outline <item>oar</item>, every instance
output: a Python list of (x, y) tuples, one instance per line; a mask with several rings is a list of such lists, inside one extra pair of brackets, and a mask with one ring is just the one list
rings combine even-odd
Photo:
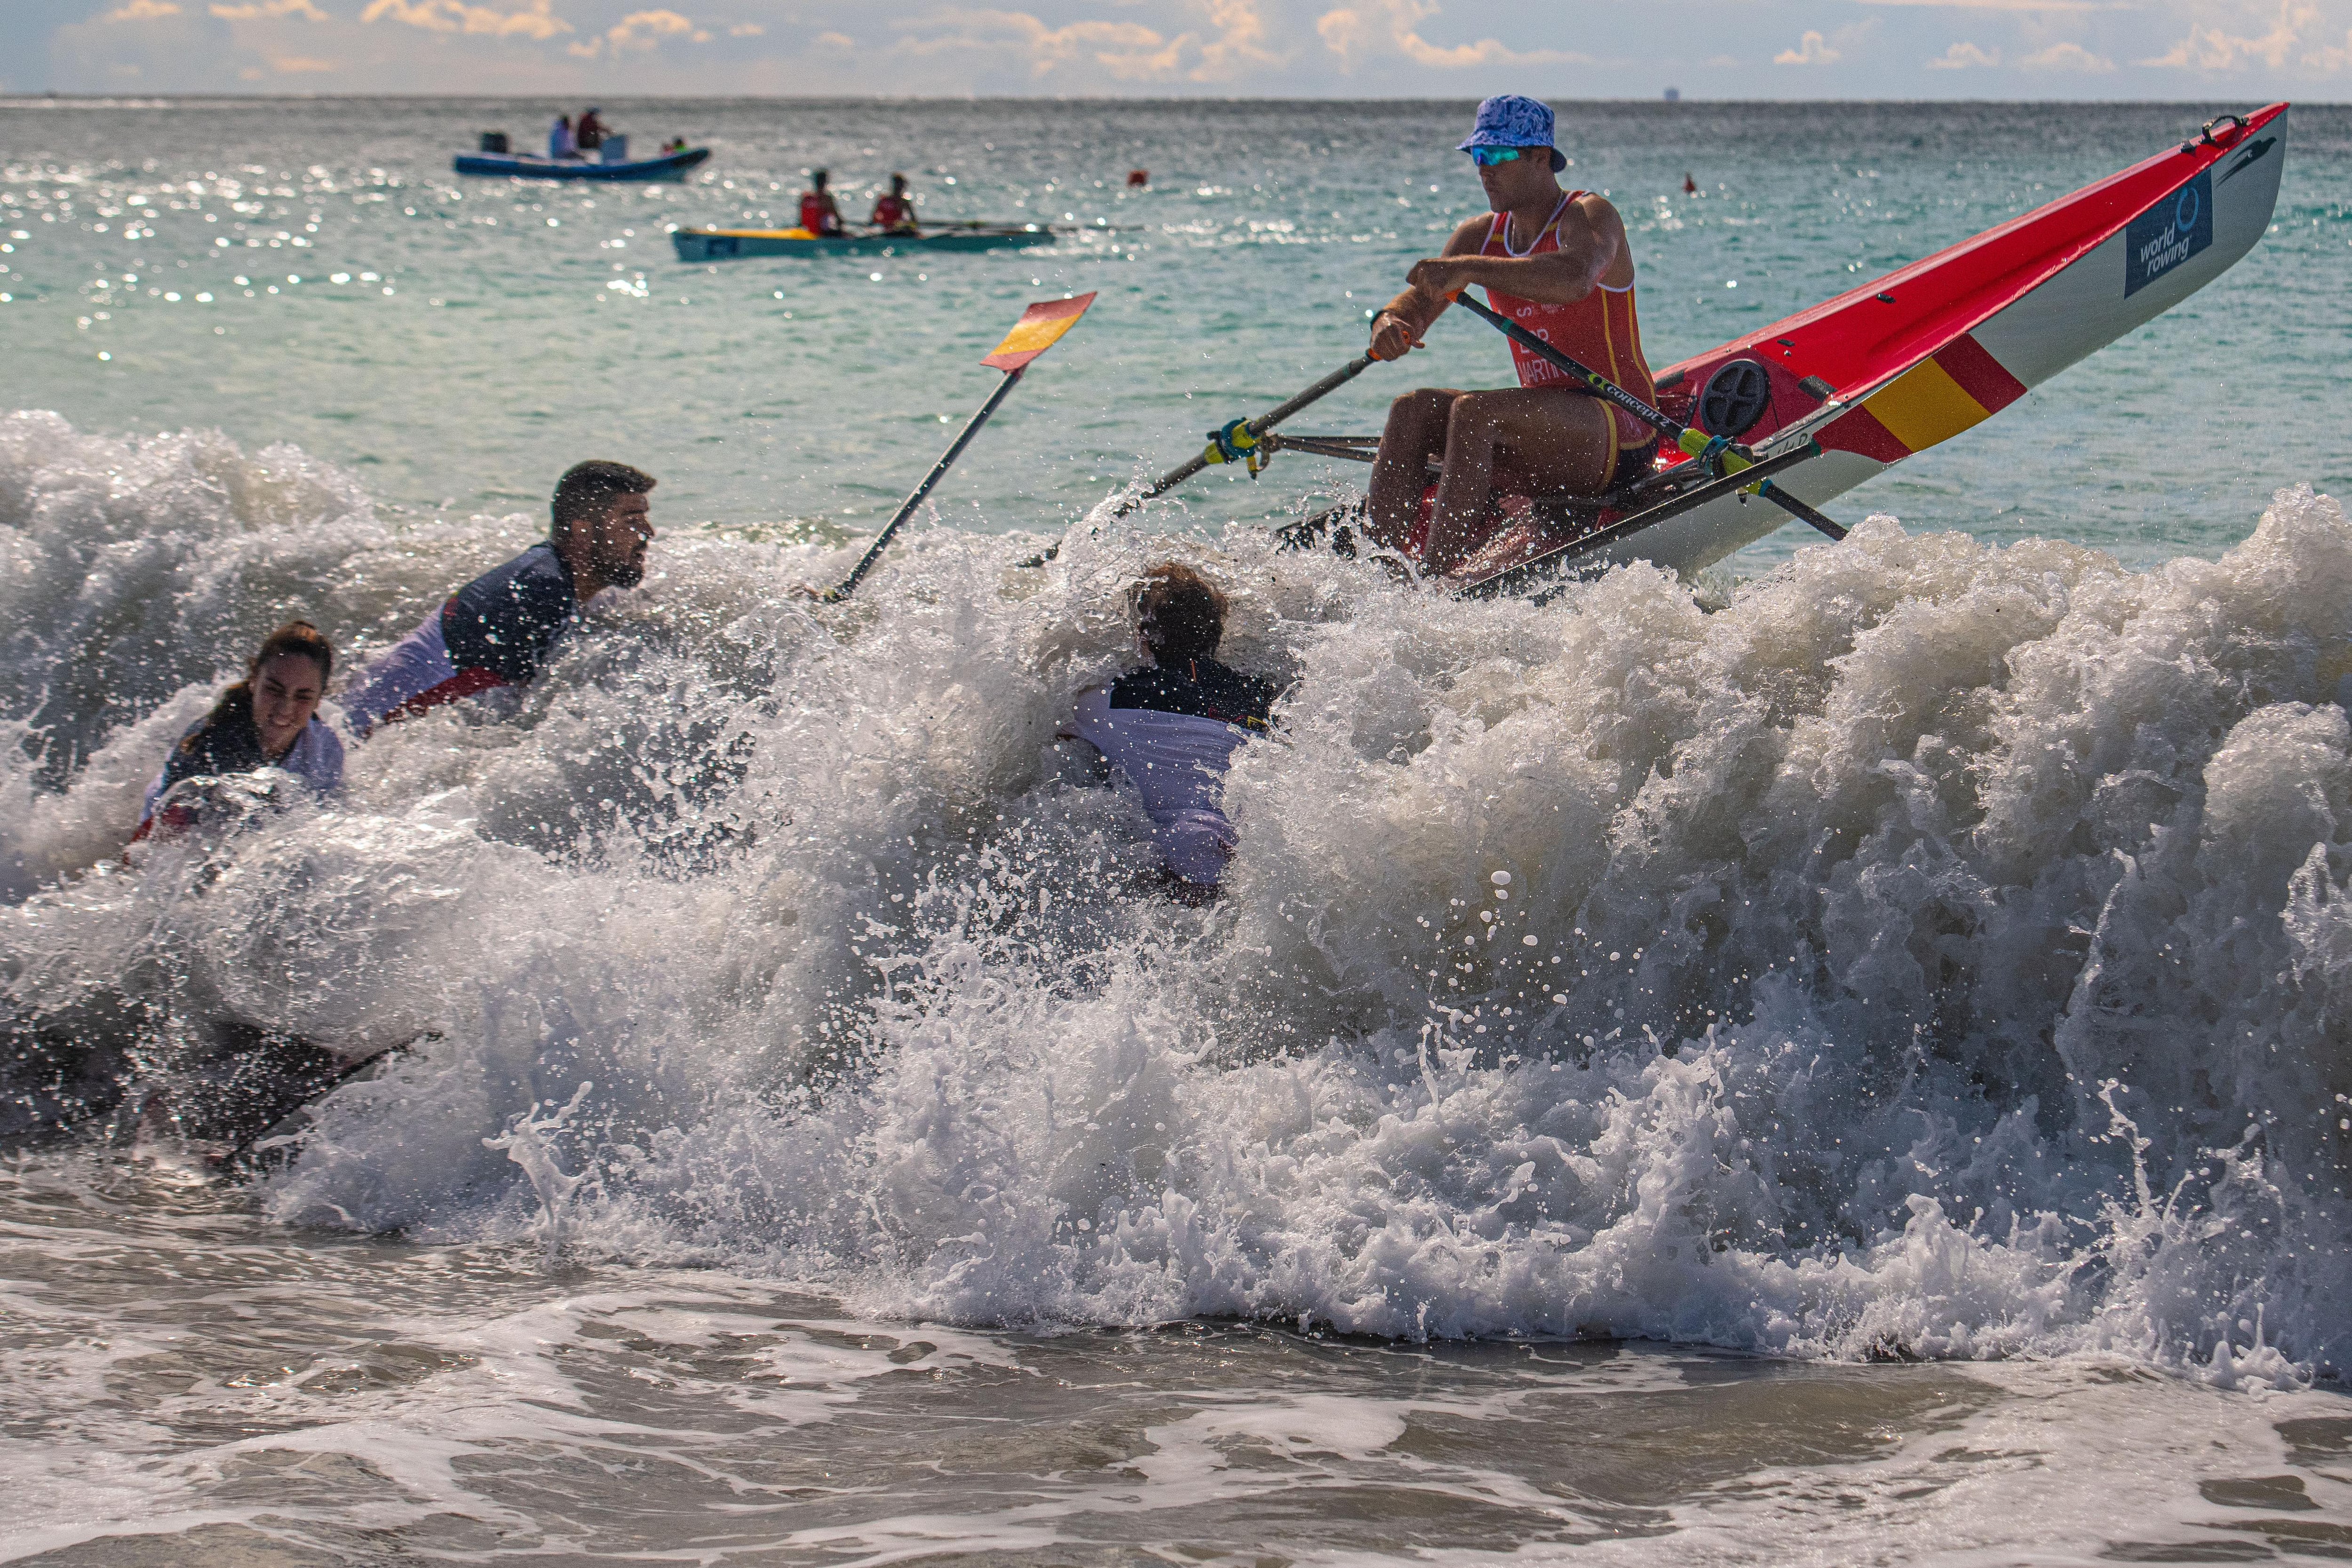
[(1209, 444), (1201, 454), (1176, 467), (1114, 508), (1113, 517), (1123, 517), (1143, 502), (1165, 493), (1212, 465), (1246, 460), (1253, 474), (1256, 471), (1258, 437), (1361, 373), (1379, 358), (1368, 352), (1322, 377), (1297, 394), (1255, 419), (1238, 420), (1210, 434)]
[(899, 528), (923, 501), (1021, 378), (1028, 365), (1061, 338), (1081, 318), (1097, 296), (1091, 292), (1075, 298), (1031, 304), (1003, 340), (981, 362), (1006, 372), (1002, 381), (872, 543), (866, 554), (841, 583), (821, 596), (822, 602), (835, 603), (848, 597), (875, 564)]
[[(1736, 473), (1756, 465), (1755, 454), (1741, 444), (1681, 424), (1463, 290), (1448, 297), (1495, 326), (1513, 340), (1562, 370), (1588, 392), (1650, 425), (1688, 455), (1711, 463), (1719, 461), (1723, 474)], [(1844, 538), (1847, 530), (1807, 504), (1786, 493), (1767, 478), (1758, 483), (1758, 493), (1787, 513), (1804, 521), (1834, 540)]]

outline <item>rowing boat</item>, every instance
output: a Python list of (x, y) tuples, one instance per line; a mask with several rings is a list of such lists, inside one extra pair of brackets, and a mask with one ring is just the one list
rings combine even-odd
[[(1719, 439), (1753, 468), (1694, 456), (1665, 443), (1654, 471), (1610, 496), (1589, 501), (1517, 502), (1506, 524), (1452, 575), (1455, 585), (1475, 593), (1519, 591), (1575, 573), (1639, 558), (1690, 573), (1764, 537), (1789, 521), (1781, 508), (1750, 502), (1761, 477), (1810, 510), (1855, 487), (1895, 464), (1974, 427), (2063, 370), (2186, 298), (2246, 255), (2270, 225), (2284, 162), (2288, 105), (2279, 102), (2247, 116), (2222, 115), (2194, 139), (1854, 290), (1668, 368), (1655, 377), (1659, 412)], [(1369, 460), (1374, 438), (1273, 436), (1265, 444)]]
[(670, 235), (680, 261), (702, 262), (764, 256), (892, 256), (1018, 248), (1052, 243), (1055, 235), (1045, 225), (972, 225), (935, 228), (915, 235), (872, 233), (822, 236), (804, 229), (679, 229)]
[(646, 159), (604, 162), (583, 158), (554, 160), (534, 155), (505, 153), (459, 154), (454, 160), (455, 172), (460, 174), (564, 181), (653, 181), (680, 178), (711, 156), (709, 148), (693, 148)]

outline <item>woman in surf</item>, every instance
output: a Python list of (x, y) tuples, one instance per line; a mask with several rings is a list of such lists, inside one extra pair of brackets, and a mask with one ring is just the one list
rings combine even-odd
[(1148, 570), (1135, 592), (1139, 647), (1151, 664), (1083, 693), (1059, 737), (1086, 741), (1136, 788), (1150, 816), (1173, 897), (1198, 904), (1213, 897), (1236, 837), (1221, 807), (1223, 778), (1233, 755), (1253, 734), (1265, 733), (1278, 686), (1216, 662), (1227, 606), (1222, 594), (1193, 570), (1171, 562)]
[(335, 790), (341, 782), (343, 758), (341, 743), (315, 715), (333, 667), (333, 645), (312, 623), (297, 619), (270, 632), (250, 662), (246, 678), (224, 689), (210, 711), (182, 736), (147, 791), (135, 842), (159, 830), (167, 834), (193, 824), (194, 812), (184, 805), (163, 803), (174, 786), (190, 778), (245, 774), (275, 768), (295, 775), (320, 795)]

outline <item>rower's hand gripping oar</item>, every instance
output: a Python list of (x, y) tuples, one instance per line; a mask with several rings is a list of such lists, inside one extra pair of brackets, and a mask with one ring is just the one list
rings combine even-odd
[(1091, 292), (1070, 298), (1032, 304), (996, 348), (980, 361), (1005, 372), (1003, 380), (970, 420), (843, 581), (820, 596), (821, 602), (833, 603), (847, 598), (872, 569), (898, 529), (914, 512), (1023, 376), (1026, 367), (1074, 327), (1097, 296)]
[[(1756, 465), (1755, 453), (1734, 441), (1685, 426), (1461, 289), (1447, 298), (1470, 309), (1519, 344), (1560, 369), (1586, 391), (1650, 425), (1679, 449), (1700, 462), (1706, 471), (1721, 477)], [(1757, 484), (1757, 494), (1835, 540), (1845, 538), (1846, 529), (1766, 478)]]

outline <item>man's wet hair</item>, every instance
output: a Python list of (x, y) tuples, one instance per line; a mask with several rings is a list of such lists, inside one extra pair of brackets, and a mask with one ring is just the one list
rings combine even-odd
[(1220, 643), (1226, 610), (1225, 598), (1195, 570), (1178, 563), (1167, 563), (1147, 570), (1139, 586), (1136, 598), (1139, 632), (1156, 663), (1213, 657)]
[(576, 465), (562, 476), (554, 490), (551, 505), (552, 528), (559, 532), (578, 518), (598, 517), (620, 496), (648, 494), (657, 484), (653, 476), (628, 465), (604, 460), (593, 460)]

